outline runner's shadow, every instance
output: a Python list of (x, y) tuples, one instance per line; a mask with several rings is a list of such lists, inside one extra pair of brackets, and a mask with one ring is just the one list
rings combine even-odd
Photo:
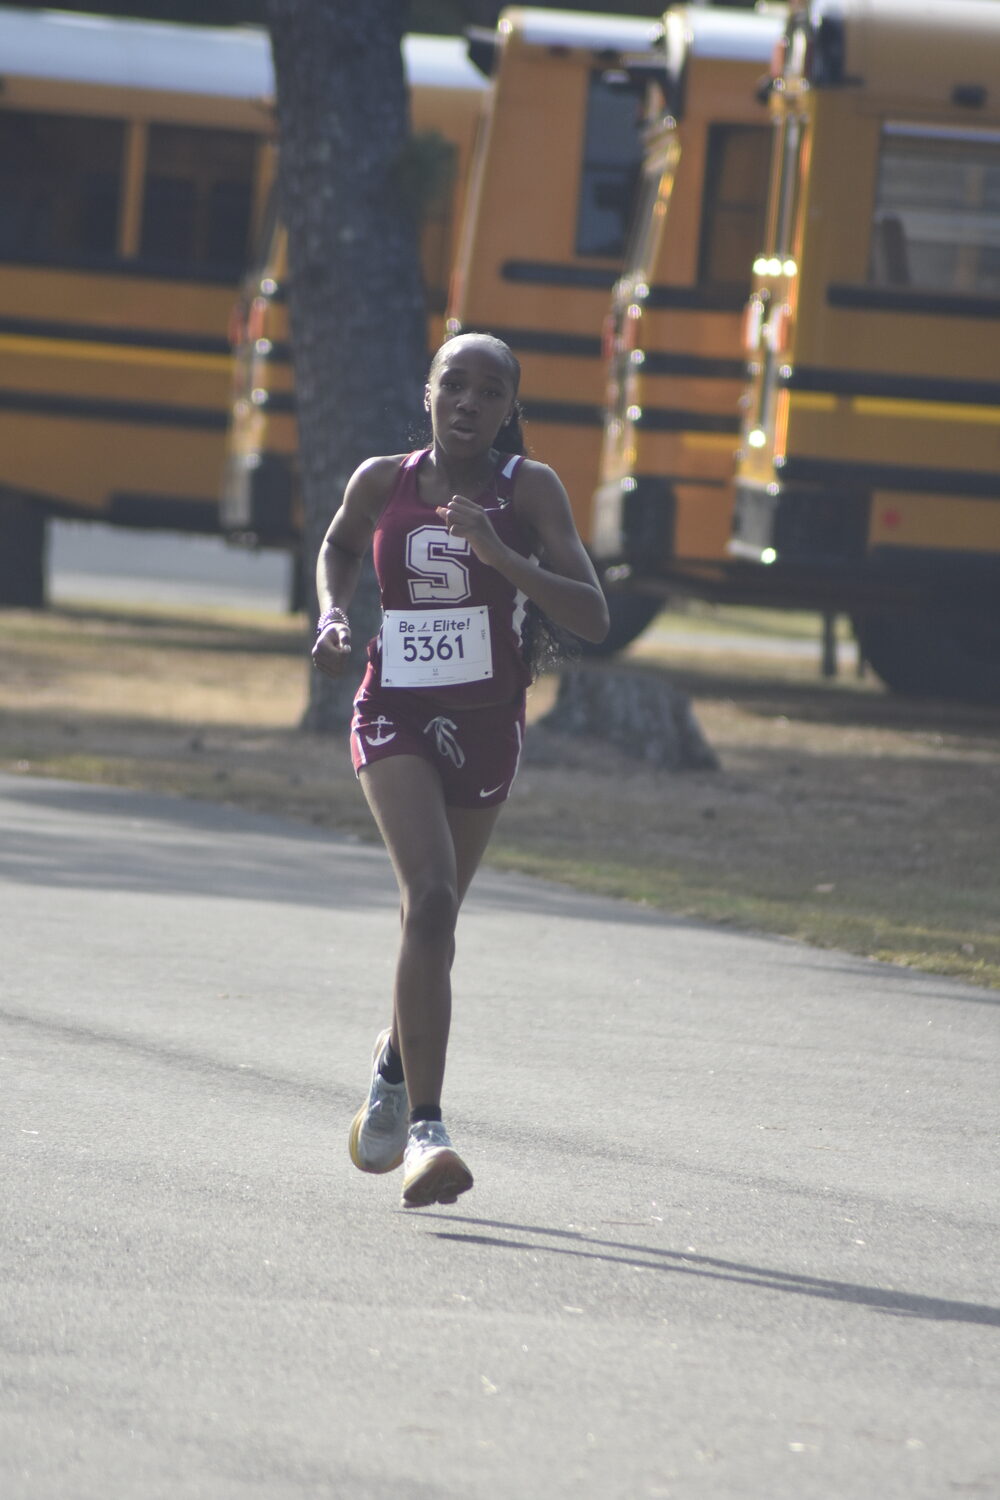
[[(420, 1219), (437, 1218), (445, 1221), (539, 1237), (529, 1241), (471, 1232), (431, 1231), (437, 1239), (487, 1247), (546, 1253), (738, 1284), (868, 1308), (894, 1316), (960, 1322), (1000, 1328), (1000, 1308), (978, 1303), (967, 1303), (770, 1269), (695, 1254), (596, 1238), (579, 1231), (555, 1229), (424, 1211)], [(542, 1239), (553, 1239), (563, 1243), (545, 1244)]]

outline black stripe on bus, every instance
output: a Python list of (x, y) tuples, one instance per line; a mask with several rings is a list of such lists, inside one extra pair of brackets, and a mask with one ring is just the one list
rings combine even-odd
[[(430, 314), (441, 315), (447, 310), (447, 287), (426, 287), (425, 292), (425, 310)], [(291, 278), (289, 273), (284, 282), (276, 286), (273, 291), (265, 291), (260, 281), (253, 293), (254, 297), (263, 296), (268, 302), (285, 306), (289, 300), (289, 290)]]
[(740, 421), (738, 415), (707, 413), (675, 408), (642, 406), (642, 415), (635, 424), (642, 431), (662, 431), (666, 432), (687, 431), (730, 435), (735, 438), (739, 431)]
[(266, 407), (268, 414), (297, 415), (297, 405), (294, 391), (287, 392), (275, 392), (269, 393)]
[(684, 376), (688, 377), (745, 381), (746, 369), (743, 360), (708, 357), (681, 353), (652, 352), (646, 352), (638, 373), (645, 375)]
[[(542, 331), (532, 329), (495, 327), (491, 325), (488, 331), (508, 344), (511, 349), (523, 353), (535, 353), (591, 359), (599, 359), (602, 354), (602, 342), (600, 336)], [(470, 325), (463, 325), (463, 332), (477, 331)]]
[[(535, 353), (569, 357), (595, 359), (602, 357), (602, 340), (595, 336), (493, 326), (488, 330), (519, 353)], [(743, 360), (714, 358), (683, 353), (652, 352), (646, 352), (641, 365), (642, 374), (744, 380), (746, 371)], [(463, 332), (477, 331), (471, 326), (463, 325)]]
[(504, 280), (535, 285), (555, 286), (579, 289), (590, 289), (610, 292), (619, 276), (619, 270), (594, 267), (586, 267), (563, 263), (509, 260), (501, 265), (500, 274)]
[(228, 356), (231, 351), (228, 339), (223, 336), (187, 334), (145, 329), (121, 328), (72, 321), (9, 317), (0, 317), (0, 335), (150, 348), (160, 351), (195, 353)]
[(535, 398), (524, 395), (520, 398), (528, 422), (544, 423), (562, 425), (603, 427), (604, 418), (603, 407), (581, 403), (562, 402)]
[(991, 406), (1000, 404), (1000, 382), (967, 380), (928, 376), (915, 376), (803, 366), (796, 366), (783, 383), (791, 390), (860, 397), (864, 396)]
[[(92, 343), (169, 352), (192, 353), (230, 357), (232, 350), (228, 338), (220, 336), (187, 334), (145, 329), (128, 329), (76, 322), (8, 317), (0, 317), (0, 335)], [(288, 364), (292, 360), (290, 341), (272, 341), (266, 357), (270, 363)]]
[(994, 297), (930, 292), (906, 287), (880, 287), (833, 283), (827, 287), (826, 298), (829, 306), (879, 311), (954, 317), (1000, 319), (1000, 298)]
[[(677, 408), (657, 407), (643, 407), (641, 416), (636, 424), (643, 432), (654, 431), (670, 432), (685, 431), (726, 434), (735, 437), (739, 430), (739, 417), (734, 415), (707, 413)], [(528, 423), (556, 424), (584, 426), (603, 426), (604, 414), (602, 407), (537, 399), (526, 395), (521, 398)]]
[(32, 415), (64, 417), (142, 425), (181, 427), (226, 431), (229, 419), (229, 410), (216, 410), (155, 403), (118, 401), (0, 390), (0, 410)]
[(749, 285), (688, 287), (657, 283), (650, 287), (648, 296), (642, 302), (646, 309), (668, 309), (682, 311), (694, 311), (732, 313), (742, 313), (749, 295)]
[(783, 486), (802, 482), (821, 485), (827, 488), (863, 490), (897, 490), (958, 495), (1000, 500), (1000, 475), (994, 472), (979, 472), (890, 464), (876, 464), (790, 455), (781, 471), (781, 482)]
[(229, 287), (235, 298), (244, 269), (244, 265), (180, 264), (152, 259), (122, 259), (112, 256), (93, 256), (89, 258), (36, 255), (4, 255), (0, 252), (0, 264), (12, 266), (31, 271), (46, 272), (57, 271), (71, 273), (84, 277), (99, 276), (123, 277), (185, 283), (198, 283), (213, 287)]
[[(501, 264), (500, 273), (504, 280), (524, 284), (579, 289), (590, 289), (611, 292), (620, 272), (596, 267), (584, 267), (567, 263), (509, 260)], [(651, 286), (643, 302), (645, 308), (699, 311), (742, 312), (750, 287), (739, 286), (691, 287), (656, 283)]]

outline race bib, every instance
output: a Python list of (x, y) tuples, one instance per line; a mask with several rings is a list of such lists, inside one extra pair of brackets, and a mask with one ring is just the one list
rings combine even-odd
[(382, 684), (389, 687), (416, 688), (478, 682), (493, 677), (493, 670), (488, 607), (480, 606), (425, 610), (385, 610), (382, 628)]

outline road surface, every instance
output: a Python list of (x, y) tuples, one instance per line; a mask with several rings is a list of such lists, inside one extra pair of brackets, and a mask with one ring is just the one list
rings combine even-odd
[(942, 979), (671, 918), (535, 881), (483, 872), (463, 913), (445, 1115), (477, 1181), (453, 1209), (401, 1211), (398, 1176), (364, 1177), (349, 1165), (345, 1133), (366, 1088), (370, 1043), (386, 1015), (397, 920), (393, 885), (380, 849), (227, 808), (36, 779), (0, 777), (0, 898), (4, 937), (0, 1037), (4, 1191), (0, 1493), (8, 1500), (665, 1500), (914, 1500), (1000, 1495), (996, 995)]

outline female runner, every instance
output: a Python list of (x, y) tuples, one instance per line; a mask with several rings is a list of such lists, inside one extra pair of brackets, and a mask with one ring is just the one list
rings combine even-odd
[(368, 667), (355, 701), (350, 741), (355, 770), (394, 867), (400, 891), (402, 927), (391, 1024), (375, 1040), (369, 1094), (350, 1127), (349, 1151), (361, 1171), (383, 1173), (404, 1164), (402, 1203), (409, 1208), (452, 1202), (472, 1185), (472, 1173), (453, 1147), (442, 1121), (441, 1098), (451, 1012), (451, 984), (457, 915), (516, 774), (524, 727), (525, 691), (531, 677), (529, 637), (540, 616), (586, 640), (600, 642), (608, 630), (607, 606), (595, 572), (577, 533), (565, 489), (551, 468), (523, 457), (517, 397), (520, 368), (508, 345), (487, 334), (464, 334), (443, 343), (431, 363), (425, 397), (433, 432), (431, 447), (414, 453), (370, 458), (354, 472), (322, 545), (317, 568), (320, 615), (312, 660), (328, 676), (343, 673), (352, 652), (348, 613), (366, 548), (372, 543), (383, 611), (381, 631), (368, 647)]

